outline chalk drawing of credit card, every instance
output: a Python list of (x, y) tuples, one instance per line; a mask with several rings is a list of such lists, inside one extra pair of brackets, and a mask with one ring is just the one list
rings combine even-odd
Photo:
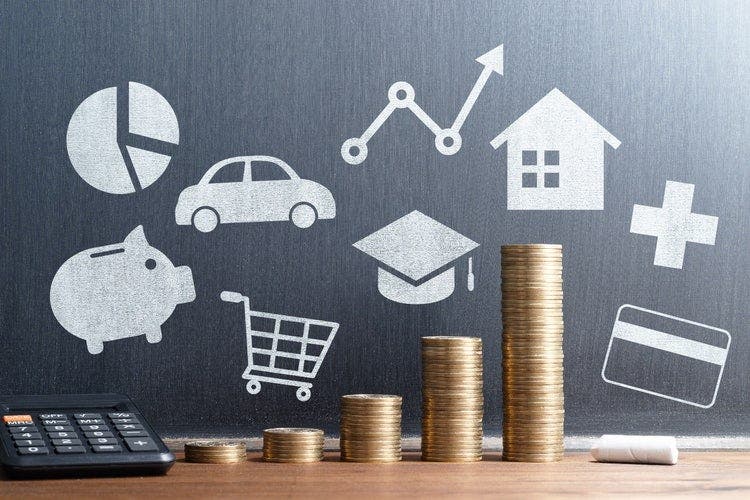
[(606, 354), (601, 374), (606, 382), (652, 395), (703, 408), (709, 408), (715, 404), (731, 341), (731, 335), (725, 330), (639, 307), (627, 304), (619, 308)]

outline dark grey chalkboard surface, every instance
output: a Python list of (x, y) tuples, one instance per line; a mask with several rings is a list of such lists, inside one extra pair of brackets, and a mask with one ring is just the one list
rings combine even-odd
[[(339, 396), (356, 391), (404, 394), (404, 431), (418, 432), (420, 417), (419, 337), (433, 334), (478, 335), (485, 341), (486, 433), (499, 434), (501, 413), (499, 247), (504, 243), (544, 242), (564, 245), (566, 433), (626, 432), (734, 435), (750, 434), (750, 236), (749, 57), (750, 6), (743, 2), (518, 2), (514, 1), (408, 2), (91, 2), (6, 2), (0, 9), (0, 149), (1, 185), (0, 393), (121, 392), (130, 395), (163, 434), (250, 434), (269, 426), (320, 426), (336, 432)], [(89, 355), (83, 342), (60, 327), (49, 306), (50, 283), (61, 263), (81, 250), (119, 242), (140, 224), (148, 240), (176, 264), (192, 268), (197, 298), (178, 307), (163, 326), (163, 341), (152, 345), (141, 336), (107, 343), (103, 354)], [(489, 141), (556, 86), (622, 142), (618, 149), (606, 148), (604, 211), (509, 211), (506, 207), (505, 146), (495, 151)], [(66, 130), (73, 111), (91, 93), (132, 80), (150, 86), (170, 101), (179, 122), (180, 140), (165, 174), (147, 189), (128, 195), (107, 194), (91, 187), (73, 170), (66, 151)], [(703, 409), (604, 383), (601, 372), (617, 309), (632, 304), (725, 329), (733, 336), (715, 406)], [(222, 225), (208, 235), (174, 223), (176, 197), (219, 160), (240, 155), (269, 155), (282, 158), (303, 177), (327, 186), (336, 198), (337, 216), (303, 231), (286, 222)], [(475, 292), (459, 285), (452, 297), (434, 304), (415, 306), (388, 301), (376, 291), (376, 264), (351, 244), (414, 209), (425, 213), (481, 244), (474, 254)], [(248, 362), (242, 309), (218, 299), (223, 289), (246, 293), (254, 309), (339, 322), (339, 331), (314, 383), (312, 399), (300, 403), (289, 386), (266, 385), (258, 396), (247, 394), (241, 375)], [(369, 144), (369, 156), (361, 166), (347, 165), (339, 154), (343, 140), (360, 134), (386, 103), (388, 86), (402, 79), (414, 86), (417, 101), (440, 125), (451, 123), (483, 68), (474, 59), (502, 42), (505, 52), (504, 76), (492, 75), (462, 129), (463, 146), (455, 156), (443, 156), (434, 149), (434, 136), (409, 113), (395, 113)], [(692, 211), (719, 217), (715, 246), (689, 244), (682, 269), (653, 266), (655, 239), (629, 233), (633, 204), (660, 206), (667, 179), (696, 185)], [(460, 261), (457, 276), (466, 276), (466, 263)]]

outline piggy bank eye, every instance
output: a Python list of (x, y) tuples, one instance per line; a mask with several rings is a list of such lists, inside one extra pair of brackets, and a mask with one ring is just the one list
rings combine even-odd
[(153, 259), (150, 258), (145, 261), (145, 266), (148, 270), (152, 270), (156, 268), (157, 264), (157, 262)]

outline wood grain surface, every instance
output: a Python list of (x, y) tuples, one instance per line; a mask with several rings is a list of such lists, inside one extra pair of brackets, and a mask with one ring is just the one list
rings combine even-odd
[(355, 464), (338, 462), (338, 453), (328, 453), (325, 462), (305, 465), (273, 464), (261, 462), (260, 453), (254, 452), (247, 463), (236, 465), (210, 465), (185, 463), (180, 452), (178, 461), (167, 476), (27, 481), (7, 480), (0, 482), (0, 498), (59, 498), (63, 496), (79, 498), (227, 498), (371, 498), (398, 497), (420, 498), (457, 497), (531, 498), (538, 497), (619, 496), (631, 498), (658, 497), (714, 496), (728, 498), (750, 498), (750, 452), (701, 452), (683, 453), (677, 466), (659, 466), (595, 463), (587, 453), (569, 453), (563, 462), (552, 464), (532, 464), (501, 462), (498, 453), (486, 454), (483, 462), (472, 464), (446, 464), (421, 462), (418, 453), (406, 453), (403, 462), (394, 464)]

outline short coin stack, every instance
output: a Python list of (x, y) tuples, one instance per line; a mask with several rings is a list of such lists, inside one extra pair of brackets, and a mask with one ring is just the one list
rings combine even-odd
[(532, 244), (503, 246), (501, 250), (503, 336), (502, 334), (503, 398), (503, 459), (512, 461), (535, 462), (561, 461), (563, 454), (564, 399), (563, 386), (563, 302), (562, 277), (562, 247), (558, 245)]
[(302, 463), (317, 462), (323, 460), (324, 434), (322, 430), (305, 428), (272, 428), (263, 431), (263, 459), (270, 462), (293, 463)]
[(422, 337), (422, 385), (423, 407), (422, 436), (422, 459), (428, 461), (457, 462), (474, 462), (482, 459), (483, 415), (483, 405), (482, 342), (479, 337)]
[(341, 460), (355, 462), (395, 462), (401, 460), (401, 431), (402, 397), (394, 395), (362, 394), (346, 395), (341, 398), (340, 442)]
[(187, 462), (222, 464), (229, 464), (242, 462), (246, 461), (246, 442), (196, 441), (185, 444), (185, 458)]

